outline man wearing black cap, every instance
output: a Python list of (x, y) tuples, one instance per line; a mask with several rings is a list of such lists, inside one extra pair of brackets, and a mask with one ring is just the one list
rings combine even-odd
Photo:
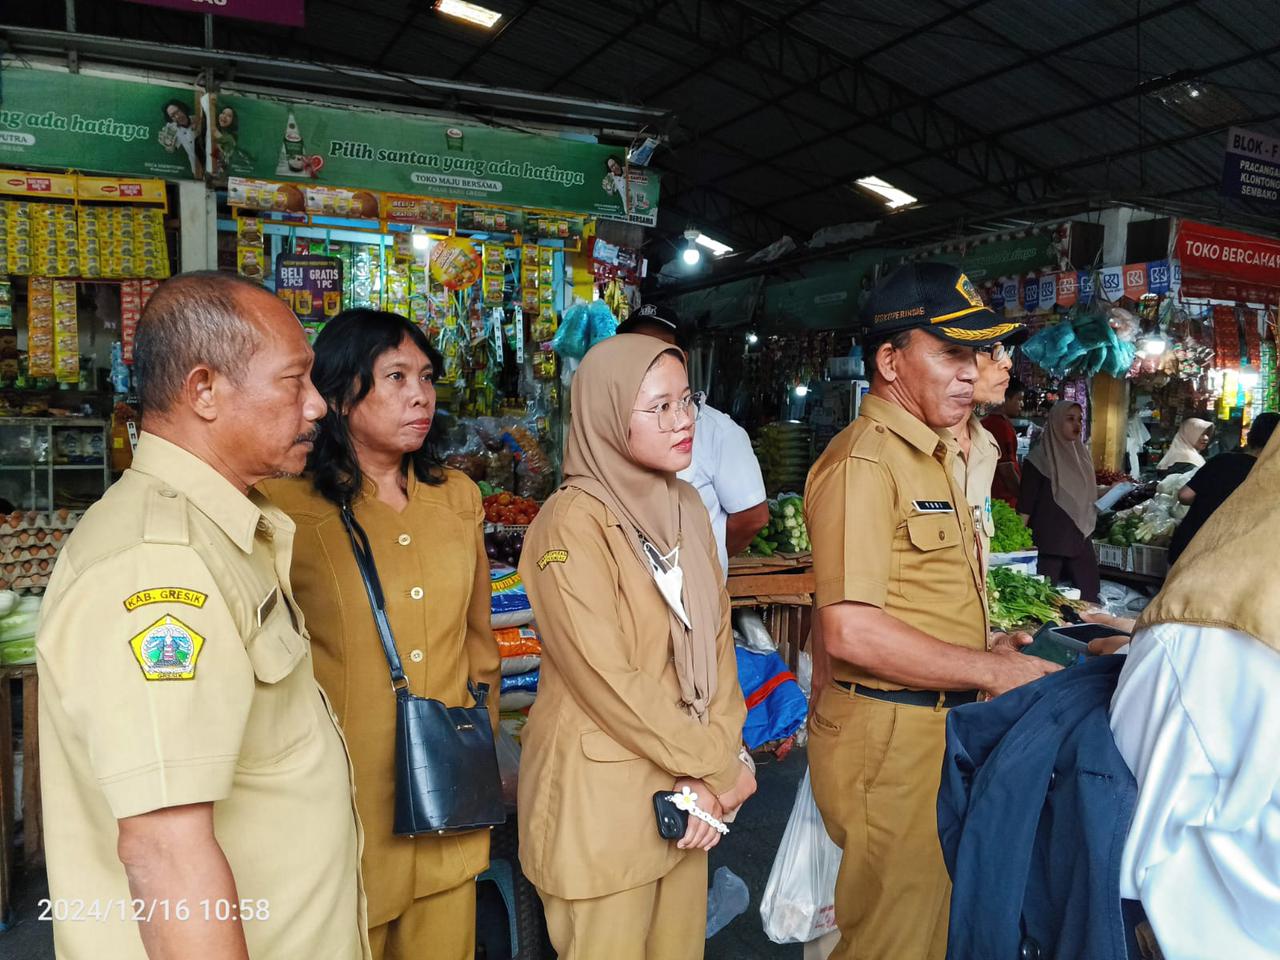
[[(748, 434), (726, 414), (704, 403), (695, 430), (692, 463), (677, 476), (695, 486), (708, 511), (718, 546), (722, 575), (727, 579), (728, 558), (741, 552), (770, 520), (762, 474)], [(618, 332), (648, 335), (688, 351), (690, 338), (689, 332), (673, 309), (666, 305), (644, 304), (619, 326)]]
[(805, 497), (815, 567), (817, 617), (833, 680), (815, 694), (809, 753), (813, 792), (829, 834), (843, 850), (834, 906), (842, 940), (831, 957), (842, 960), (941, 960), (945, 957), (950, 887), (937, 836), (936, 807), (948, 708), (1011, 689), (1053, 670), (1045, 661), (1019, 654), (1017, 640), (1001, 635), (991, 641), (984, 598), (985, 579), (978, 533), (954, 471), (955, 443), (940, 435), (970, 415), (977, 375), (975, 350), (999, 342), (1020, 325), (1005, 322), (984, 305), (967, 277), (952, 266), (926, 263), (901, 266), (873, 291), (864, 308), (872, 382), (857, 419), (832, 441), (809, 473)]

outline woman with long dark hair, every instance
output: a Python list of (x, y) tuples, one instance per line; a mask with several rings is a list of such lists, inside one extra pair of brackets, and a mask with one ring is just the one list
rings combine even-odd
[(358, 812), (364, 828), (363, 866), (373, 958), (433, 957), (442, 960), (471, 960), (474, 954), (475, 877), (488, 867), (488, 831), (399, 838), (393, 831), (395, 792), (395, 698), (387, 664), (341, 511), (345, 505), (368, 537), (390, 624), (411, 693), (453, 706), (471, 706), (468, 683), (490, 685), (491, 719), (496, 723), (499, 656), (490, 628), (490, 578), (484, 543), (482, 501), (477, 487), (461, 473), (443, 467), (434, 439), (438, 435), (435, 386), (442, 361), (421, 330), (400, 315), (354, 308), (331, 320), (316, 340), (312, 379), (328, 406), (304, 477), (265, 483), (265, 491), (297, 524), (291, 580), (310, 635), (316, 674), (344, 730), (354, 769)]

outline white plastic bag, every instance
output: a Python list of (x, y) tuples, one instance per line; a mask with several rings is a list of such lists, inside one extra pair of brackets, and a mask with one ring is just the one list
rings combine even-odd
[(809, 773), (806, 769), (762, 897), (760, 910), (765, 934), (776, 943), (808, 942), (836, 929), (834, 912), (835, 884), (842, 853), (828, 835), (813, 797)]

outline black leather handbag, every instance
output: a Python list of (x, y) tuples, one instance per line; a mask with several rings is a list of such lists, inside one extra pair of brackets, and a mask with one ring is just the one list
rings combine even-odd
[(385, 601), (368, 538), (350, 510), (344, 506), (342, 516), (363, 581), (397, 698), (394, 834), (401, 836), (479, 829), (504, 824), (506, 817), (492, 725), (486, 706), (488, 684), (467, 684), (476, 705), (472, 707), (447, 707), (440, 701), (411, 694), (385, 610)]

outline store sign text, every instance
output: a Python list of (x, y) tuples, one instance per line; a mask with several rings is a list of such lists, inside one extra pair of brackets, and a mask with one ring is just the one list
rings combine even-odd
[(1280, 287), (1280, 242), (1223, 228), (1183, 220), (1179, 228), (1177, 243), (1179, 258), (1189, 274), (1244, 281)]

